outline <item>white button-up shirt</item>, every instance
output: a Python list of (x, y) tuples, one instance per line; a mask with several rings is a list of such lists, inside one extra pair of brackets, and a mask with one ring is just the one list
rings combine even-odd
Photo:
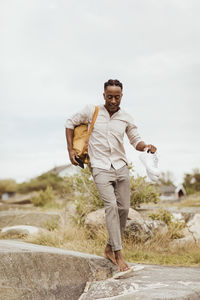
[[(92, 132), (89, 141), (88, 148), (88, 152), (90, 159), (91, 167), (95, 167), (108, 170), (110, 169), (111, 165), (117, 170), (127, 164), (127, 160), (125, 152), (123, 143), (124, 133), (126, 133), (128, 137), (131, 144), (136, 148), (137, 144), (142, 140), (137, 130), (137, 126), (135, 125), (132, 117), (127, 113), (121, 109), (120, 109), (110, 117), (110, 116), (104, 105), (100, 105), (98, 115)], [(65, 126), (67, 128), (74, 129), (78, 125), (82, 123), (88, 123), (90, 126), (95, 108), (95, 105), (87, 105), (84, 109), (79, 112), (75, 114), (66, 121)]]

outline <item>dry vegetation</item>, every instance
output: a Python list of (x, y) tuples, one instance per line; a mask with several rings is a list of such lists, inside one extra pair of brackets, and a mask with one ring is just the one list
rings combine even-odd
[(178, 205), (179, 208), (186, 207), (200, 207), (200, 192), (193, 194), (186, 197), (184, 197), (184, 198)]
[[(95, 210), (103, 206), (103, 204), (100, 200), (93, 182), (90, 178), (90, 174), (87, 169), (83, 171), (81, 176), (75, 176), (66, 180), (61, 179), (54, 175), (44, 174), (33, 180), (28, 183), (21, 184), (17, 189), (21, 192), (28, 192), (37, 190), (38, 194), (30, 199), (36, 211), (43, 210), (65, 212), (65, 208), (68, 200), (73, 200), (77, 205), (73, 223), (65, 224), (46, 224), (47, 231), (36, 235), (28, 236), (23, 235), (11, 237), (21, 239), (25, 241), (42, 245), (52, 246), (66, 249), (94, 254), (102, 256), (107, 239), (107, 232), (105, 228), (99, 228), (95, 231), (90, 230), (84, 226), (84, 221), (85, 217), (90, 211)], [(161, 203), (155, 204), (158, 200), (158, 194), (155, 188), (146, 184), (143, 178), (135, 179), (131, 178), (131, 204), (134, 208), (144, 204), (148, 207), (148, 202), (152, 203), (149, 206), (150, 210), (156, 208), (161, 207), (163, 209), (151, 212), (151, 218), (164, 221), (168, 226), (168, 233), (163, 236), (157, 234), (146, 242), (136, 242), (131, 238), (125, 237), (123, 243), (124, 247), (123, 252), (125, 259), (130, 262), (153, 264), (184, 266), (200, 266), (200, 244), (188, 244), (183, 247), (177, 246), (171, 246), (172, 240), (181, 237), (180, 232), (181, 228), (178, 223), (172, 222), (171, 217), (166, 210), (173, 205), (178, 208), (185, 207), (200, 207), (200, 192), (186, 197), (180, 202), (172, 203)], [(10, 181), (2, 181), (2, 191), (8, 186), (16, 189), (16, 185)], [(0, 238), (12, 238), (6, 234), (0, 234)], [(61, 198), (65, 199), (62, 203), (58, 200)]]
[[(198, 244), (194, 245), (188, 244), (183, 247), (175, 246), (171, 247), (170, 244), (174, 233), (172, 228), (166, 235), (156, 235), (150, 240), (145, 243), (135, 243), (132, 239), (125, 238), (123, 242), (124, 246), (123, 254), (126, 260), (130, 262), (152, 264), (156, 264), (180, 266), (200, 266), (200, 245)], [(105, 228), (100, 228), (95, 232), (93, 232), (87, 228), (69, 224), (60, 226), (54, 230), (50, 231), (46, 233), (42, 233), (36, 236), (31, 236), (24, 238), (25, 241), (42, 245), (52, 246), (70, 250), (78, 251), (102, 256), (107, 239), (107, 233)]]

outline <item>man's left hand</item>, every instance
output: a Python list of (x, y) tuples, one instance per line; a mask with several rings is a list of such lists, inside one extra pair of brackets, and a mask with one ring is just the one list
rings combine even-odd
[(143, 151), (146, 151), (147, 149), (147, 152), (155, 153), (157, 149), (154, 145), (151, 144), (147, 144), (149, 145), (146, 145)]

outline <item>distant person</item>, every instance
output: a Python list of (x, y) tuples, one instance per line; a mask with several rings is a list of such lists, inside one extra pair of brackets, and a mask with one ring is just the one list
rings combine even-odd
[[(130, 268), (123, 258), (121, 251), (122, 249), (122, 238), (126, 223), (130, 205), (130, 189), (128, 165), (123, 143), (124, 134), (126, 133), (131, 144), (136, 150), (141, 151), (149, 150), (152, 154), (156, 151), (156, 147), (142, 141), (132, 117), (132, 116), (120, 108), (122, 96), (123, 86), (119, 80), (113, 80), (111, 79), (104, 83), (104, 91), (103, 95), (105, 100), (105, 104), (99, 106), (99, 111), (88, 145), (88, 152), (90, 159), (92, 170), (92, 175), (100, 195), (104, 203), (106, 219), (106, 223), (109, 237), (104, 253), (105, 257), (117, 265), (120, 271), (128, 271)], [(77, 154), (73, 149), (73, 140), (74, 128), (81, 123), (91, 123), (92, 117), (95, 109), (95, 105), (87, 105), (84, 109), (77, 113), (67, 120), (66, 125), (66, 136), (70, 161), (74, 165), (78, 164), (76, 160)]]

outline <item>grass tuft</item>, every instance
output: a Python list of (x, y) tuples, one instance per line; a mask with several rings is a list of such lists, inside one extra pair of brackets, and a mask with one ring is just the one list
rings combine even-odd
[[(183, 247), (177, 246), (170, 247), (170, 243), (172, 240), (172, 232), (169, 231), (165, 236), (158, 234), (156, 235), (145, 243), (137, 243), (130, 239), (126, 238), (123, 242), (123, 254), (125, 259), (130, 262), (149, 264), (156, 264), (178, 266), (200, 266), (200, 244), (188, 244)], [(85, 227), (81, 227), (73, 224), (68, 224), (66, 225), (59, 225), (55, 230), (47, 232), (42, 232), (37, 235), (25, 237), (23, 238), (25, 241), (42, 245), (58, 247), (64, 249), (99, 255), (102, 257), (107, 240), (107, 233), (106, 228), (102, 227), (95, 231), (92, 231)]]

